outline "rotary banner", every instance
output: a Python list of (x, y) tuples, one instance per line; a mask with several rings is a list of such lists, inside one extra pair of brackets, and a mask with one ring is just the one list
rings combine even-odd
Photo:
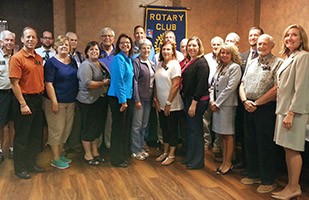
[[(180, 41), (188, 35), (186, 31), (187, 27), (187, 12), (186, 8), (180, 7), (171, 7), (151, 6), (147, 6), (145, 12), (145, 23), (146, 35), (152, 42), (154, 46), (156, 53), (160, 52), (160, 48), (163, 43), (163, 35), (165, 31), (173, 31), (176, 36), (176, 43), (179, 45)], [(176, 48), (179, 49), (179, 46)]]

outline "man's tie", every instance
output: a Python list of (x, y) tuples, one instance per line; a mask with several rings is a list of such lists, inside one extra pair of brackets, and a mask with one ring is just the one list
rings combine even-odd
[(49, 52), (51, 51), (48, 50), (43, 51), (45, 52), (45, 56), (44, 59), (46, 62), (49, 58)]
[(257, 57), (258, 55), (256, 50), (253, 50), (252, 52), (251, 59), (253, 59)]

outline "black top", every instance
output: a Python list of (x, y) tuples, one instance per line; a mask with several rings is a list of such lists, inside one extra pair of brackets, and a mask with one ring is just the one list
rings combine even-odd
[(209, 67), (207, 62), (203, 55), (202, 56), (189, 65), (182, 73), (182, 95), (185, 97), (193, 97), (194, 100), (199, 101), (201, 97), (206, 96), (204, 95), (209, 95), (208, 87)]

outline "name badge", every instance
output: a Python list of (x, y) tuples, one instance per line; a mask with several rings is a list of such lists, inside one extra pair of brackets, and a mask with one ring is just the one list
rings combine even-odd
[(35, 60), (36, 65), (41, 65), (41, 62), (39, 60)]
[(5, 60), (0, 60), (0, 65), (5, 65), (6, 61), (5, 63)]

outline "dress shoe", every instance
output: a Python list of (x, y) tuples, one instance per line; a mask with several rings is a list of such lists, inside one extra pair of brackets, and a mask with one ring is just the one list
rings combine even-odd
[(30, 179), (31, 177), (31, 176), (28, 172), (24, 171), (23, 172), (15, 173), (16, 176), (21, 179)]
[(128, 167), (128, 164), (125, 162), (121, 163), (113, 166), (116, 166), (114, 167), (124, 168)]
[(219, 169), (215, 172), (219, 175), (225, 175), (229, 173), (233, 168), (233, 165), (231, 165), (228, 169), (227, 171), (223, 172), (222, 169)]
[(36, 166), (28, 170), (29, 172), (34, 173), (43, 173), (44, 172), (44, 168)]
[(179, 162), (183, 165), (187, 165), (187, 161), (186, 160), (182, 160)]
[(283, 200), (298, 199), (296, 200), (300, 199), (300, 197), (302, 193), (301, 189), (300, 188), (295, 192), (285, 196), (281, 196), (280, 194), (276, 193), (271, 195), (272, 198), (277, 199)]
[(202, 167), (195, 167), (187, 166), (186, 168), (189, 170), (196, 170), (204, 168)]

